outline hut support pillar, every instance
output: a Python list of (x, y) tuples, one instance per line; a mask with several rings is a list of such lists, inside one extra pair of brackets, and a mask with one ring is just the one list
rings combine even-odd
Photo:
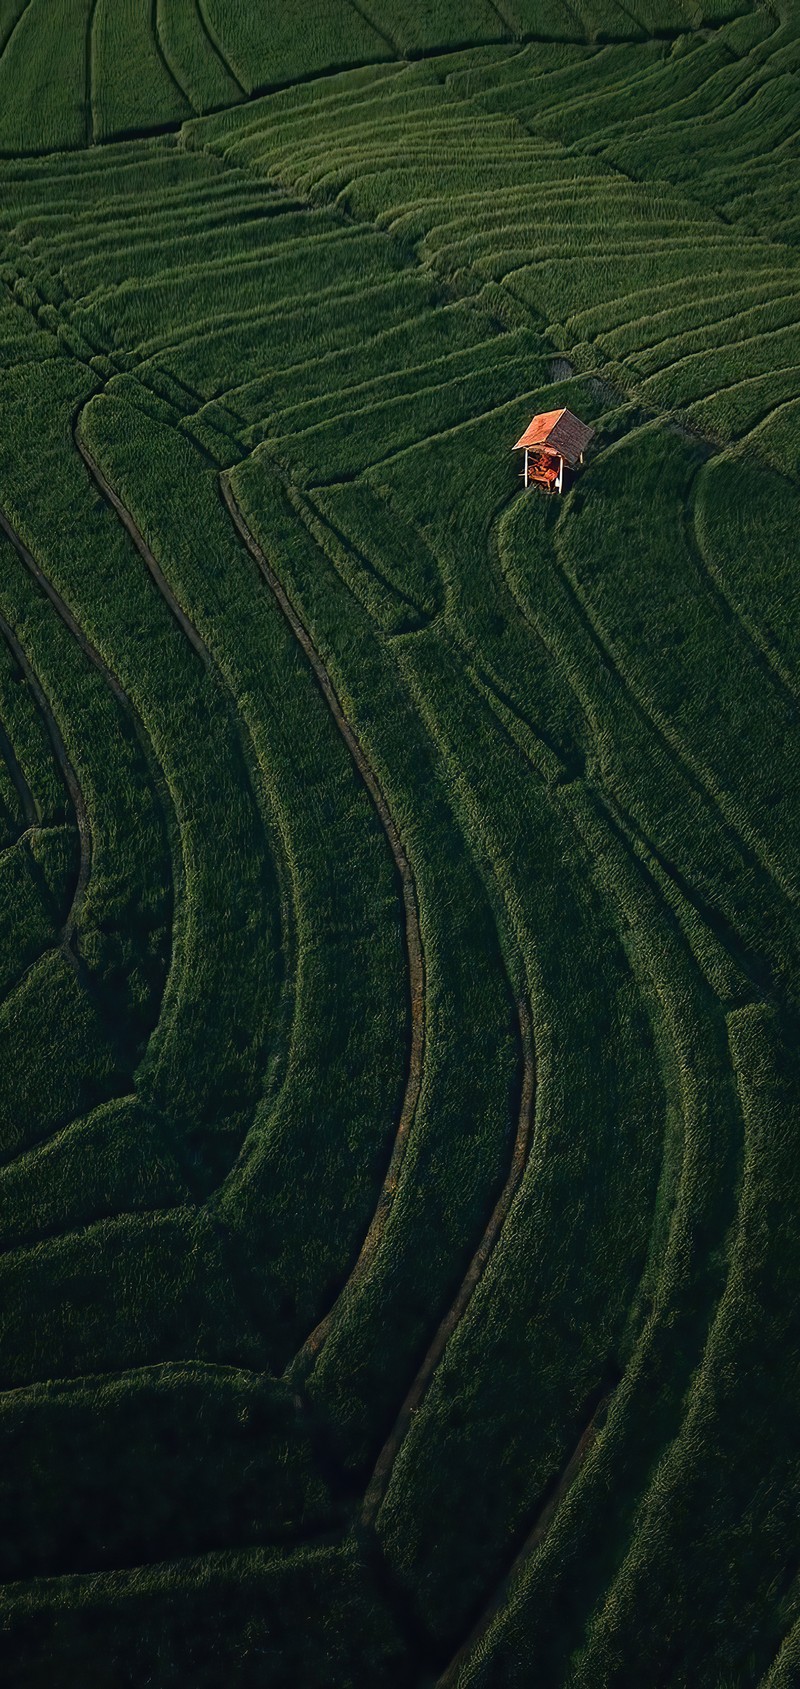
[(524, 473), (524, 485), (526, 489), (528, 485), (528, 447), (525, 448)]

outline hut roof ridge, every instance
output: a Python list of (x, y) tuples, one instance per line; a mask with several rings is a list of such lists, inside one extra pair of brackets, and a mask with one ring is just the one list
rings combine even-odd
[(570, 464), (576, 464), (594, 434), (594, 429), (580, 420), (566, 406), (536, 415), (516, 443), (514, 449), (538, 446), (557, 452)]

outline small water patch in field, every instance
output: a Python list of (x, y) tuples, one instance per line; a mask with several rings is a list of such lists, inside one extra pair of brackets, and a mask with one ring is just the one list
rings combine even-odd
[(575, 373), (574, 365), (565, 356), (555, 356), (550, 361), (548, 368), (548, 378), (551, 383), (571, 378)]

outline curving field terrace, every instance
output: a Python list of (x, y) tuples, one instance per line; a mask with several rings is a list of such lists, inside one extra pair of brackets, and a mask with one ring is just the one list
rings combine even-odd
[[(795, 0), (466, 0), (330, 0), (294, 8), (219, 0), (0, 0), (0, 1024), (2, 1681), (12, 1688), (281, 1689), (790, 1689), (800, 1662), (797, 1519), (800, 678), (796, 562), (800, 465), (800, 292), (797, 136), (800, 12)], [(563, 500), (522, 493), (510, 446), (532, 413), (567, 404), (597, 429), (587, 467)]]

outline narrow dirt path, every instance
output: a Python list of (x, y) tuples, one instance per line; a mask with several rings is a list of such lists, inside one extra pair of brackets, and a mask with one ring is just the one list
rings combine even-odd
[(531, 1529), (514, 1559), (509, 1571), (495, 1590), (476, 1623), (438, 1680), (436, 1689), (457, 1689), (461, 1668), (489, 1628), (496, 1615), (507, 1603), (512, 1586), (521, 1569), (545, 1538), (558, 1508), (575, 1481), (605, 1421), (613, 1392), (608, 1392), (599, 1402), (550, 1494), (540, 1509)]
[(453, 1304), (439, 1326), (400, 1410), (392, 1430), (379, 1456), (364, 1497), (361, 1518), (364, 1526), (373, 1527), (386, 1492), (397, 1455), (447, 1344), (463, 1315), (491, 1256), (525, 1170), (530, 1149), (535, 1108), (536, 1079), (534, 1046), (530, 1011), (527, 1003), (521, 999), (517, 1004), (523, 1065), (521, 1097), (516, 1137), (508, 1176), (487, 1224), (483, 1237), (471, 1261)]
[(421, 1086), (425, 1037), (425, 973), (417, 894), (412, 870), (380, 782), (346, 716), (326, 666), (310, 634), (247, 525), (227, 477), (220, 476), (222, 496), (238, 534), (272, 592), (290, 628), (307, 659), (339, 731), (373, 803), (390, 848), (400, 882), (404, 912), (404, 931), (410, 999), (410, 1043), (405, 1091), (389, 1163), (375, 1209), (356, 1262), (330, 1309), (309, 1335), (295, 1359), (290, 1372), (298, 1381), (307, 1375), (327, 1337), (341, 1299), (362, 1278), (375, 1253), (393, 1203)]

